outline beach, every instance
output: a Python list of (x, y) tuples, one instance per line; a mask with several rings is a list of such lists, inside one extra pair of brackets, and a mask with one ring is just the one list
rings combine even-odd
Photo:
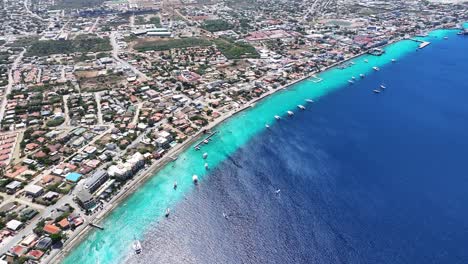
[[(410, 52), (414, 51), (417, 44), (410, 41), (404, 41), (399, 43), (388, 45), (389, 51), (381, 57), (372, 57), (368, 55), (363, 55), (370, 60), (366, 66), (362, 61), (357, 72), (355, 67), (343, 70), (333, 69), (333, 65), (325, 70), (330, 71), (339, 71), (334, 73), (324, 72), (311, 74), (321, 74), (320, 77), (326, 80), (333, 75), (340, 73), (345, 76), (340, 77), (333, 83), (321, 83), (315, 84), (319, 89), (312, 90), (303, 87), (310, 76), (306, 76), (278, 89), (268, 92), (246, 104), (243, 108), (225, 114), (217, 120), (209, 125), (208, 129), (217, 129), (220, 124), (221, 136), (225, 137), (234, 130), (235, 126), (245, 122), (245, 115), (249, 117), (247, 124), (251, 125), (251, 130), (245, 135), (233, 139), (233, 144), (226, 153), (217, 153), (214, 146), (215, 142), (207, 147), (210, 154), (210, 167), (214, 167), (227, 157), (239, 147), (248, 142), (251, 137), (265, 129), (263, 124), (274, 122), (272, 110), (280, 114), (293, 108), (308, 98), (316, 100), (322, 96), (343, 86), (352, 74), (357, 76), (361, 73), (370, 74), (373, 66), (383, 67), (394, 58), (398, 59)], [(203, 134), (199, 133), (170, 151), (164, 159), (152, 165), (132, 181), (127, 190), (114, 197), (107, 208), (97, 214), (94, 221), (98, 222), (106, 219), (106, 216), (112, 215), (113, 210), (119, 208), (119, 204), (127, 198), (144, 183), (152, 181), (155, 175), (166, 174), (172, 170), (163, 167), (173, 160), (167, 157), (180, 155), (178, 160), (173, 162), (177, 165), (177, 172), (186, 177), (177, 181), (181, 183), (181, 193), (172, 199), (167, 200), (158, 206), (157, 212), (150, 214), (144, 222), (146, 225), (156, 217), (161, 215), (166, 205), (175, 203), (179, 199), (184, 196), (183, 192), (189, 191), (192, 187), (190, 175), (196, 173), (201, 178), (207, 173), (201, 168), (189, 168), (194, 164), (198, 163), (199, 156), (204, 150), (197, 153), (190, 149), (194, 142), (198, 141)], [(52, 260), (56, 263), (60, 261), (67, 252), (73, 252), (72, 248), (93, 232), (87, 227), (74, 237), (67, 241), (63, 253)], [(290, 100), (279, 98), (290, 90), (300, 90), (305, 90)], [(245, 109), (257, 109), (256, 119), (254, 124), (251, 117)], [(159, 181), (154, 180), (156, 184), (171, 185), (172, 180), (164, 179)], [(105, 263), (110, 263), (114, 256), (101, 260)], [(144, 226), (136, 233), (144, 234)], [(232, 117), (233, 122), (223, 122), (227, 119)], [(278, 105), (279, 102), (288, 102), (283, 105)], [(269, 100), (260, 101), (268, 96)], [(347, 60), (357, 59), (360, 57), (354, 57)], [(188, 160), (183, 166), (184, 159)], [(103, 227), (108, 228), (105, 222)], [(399, 45), (394, 47), (392, 51), (392, 45)], [(67, 258), (64, 263), (69, 263)], [(276, 106), (271, 109), (272, 104)], [(288, 90), (283, 90), (286, 86)], [(285, 91), (280, 93), (277, 91)]]

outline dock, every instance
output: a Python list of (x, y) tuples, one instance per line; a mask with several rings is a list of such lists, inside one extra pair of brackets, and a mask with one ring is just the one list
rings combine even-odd
[(92, 227), (102, 230), (104, 230), (104, 227), (103, 227), (99, 225), (94, 223), (92, 223), (88, 224)]
[(312, 77), (307, 80), (309, 80), (315, 83), (318, 83), (322, 81), (323, 79), (318, 77), (315, 75), (312, 76)]
[(432, 43), (425, 41), (413, 38), (410, 38), (410, 40), (417, 42), (421, 43), (420, 44), (418, 48), (421, 49), (429, 45), (430, 44)]
[(205, 142), (218, 133), (218, 131), (216, 131), (209, 133), (209, 135), (205, 138), (203, 139), (198, 143), (193, 147), (196, 149), (201, 148), (199, 147), (205, 143)]
[(384, 54), (385, 52), (385, 50), (377, 48), (372, 48), (374, 49), (369, 50), (367, 53), (374, 56), (380, 56)]

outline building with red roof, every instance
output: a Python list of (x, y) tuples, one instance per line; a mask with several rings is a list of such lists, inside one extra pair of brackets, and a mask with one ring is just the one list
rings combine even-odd
[(60, 228), (54, 225), (48, 224), (49, 225), (45, 225), (43, 229), (44, 231), (45, 232), (49, 234), (58, 234), (61, 230)]

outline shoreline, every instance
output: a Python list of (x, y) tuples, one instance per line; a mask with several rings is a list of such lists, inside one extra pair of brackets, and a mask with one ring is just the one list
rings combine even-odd
[[(311, 72), (303, 76), (275, 89), (270, 90), (246, 103), (246, 104), (236, 109), (231, 110), (223, 114), (216, 120), (211, 123), (182, 143), (167, 152), (161, 160), (156, 161), (147, 168), (135, 175), (133, 179), (128, 182), (106, 205), (100, 212), (98, 212), (85, 223), (81, 230), (76, 230), (74, 234), (65, 242), (63, 247), (58, 251), (49, 255), (46, 259), (50, 263), (59, 263), (68, 256), (69, 253), (84, 240), (91, 229), (90, 223), (98, 223), (102, 221), (118, 206), (141, 186), (154, 176), (160, 170), (168, 164), (173, 161), (169, 156), (178, 155), (184, 151), (188, 150), (194, 143), (202, 138), (204, 134), (202, 130), (208, 130), (212, 129), (247, 109), (255, 106), (255, 104), (272, 95), (280, 91), (285, 90), (291, 86), (308, 79), (316, 75), (327, 71), (337, 66), (367, 54), (367, 52), (362, 52), (348, 58), (330, 65), (318, 71)], [(406, 39), (403, 38), (397, 38), (380, 47), (383, 48)]]
[(142, 185), (155, 175), (159, 170), (174, 160), (168, 158), (173, 155), (177, 155), (184, 151), (189, 149), (190, 146), (203, 137), (203, 130), (209, 130), (214, 128), (224, 122), (250, 108), (255, 106), (255, 104), (272, 95), (298, 83), (312, 77), (317, 74), (321, 73), (357, 57), (367, 54), (367, 52), (363, 52), (349, 58), (326, 67), (320, 71), (308, 73), (304, 76), (292, 81), (289, 83), (266, 92), (259, 97), (253, 99), (240, 108), (232, 110), (220, 116), (221, 117), (199, 131), (186, 141), (177, 146), (173, 149), (169, 150), (161, 160), (157, 161), (144, 170), (136, 174), (133, 179), (127, 182), (128, 186), (124, 186), (124, 191), (117, 192), (117, 195), (112, 198), (107, 205), (90, 220), (86, 224), (82, 229), (78, 231), (66, 241), (62, 249), (56, 253), (48, 256), (50, 258), (49, 263), (59, 263), (70, 253), (72, 249), (79, 245), (79, 244), (93, 228), (90, 224), (93, 223), (99, 223), (119, 205)]

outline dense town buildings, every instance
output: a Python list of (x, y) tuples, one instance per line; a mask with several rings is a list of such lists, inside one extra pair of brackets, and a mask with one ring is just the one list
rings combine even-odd
[(172, 157), (174, 152), (206, 129), (265, 95), (270, 94), (297, 80), (313, 76), (317, 81), (322, 70), (345, 60), (398, 40), (424, 34), (434, 28), (457, 28), (468, 19), (468, 3), (445, 4), (423, 1), (270, 1), (259, 0), (248, 4), (244, 1), (121, 1), (83, 1), (78, 4), (71, 1), (26, 0), (18, 1), (4, 0), (0, 9), (0, 119), (1, 123), (0, 144), (0, 213), (0, 262), (29, 261), (46, 262), (58, 252), (50, 246), (74, 236), (135, 181), (151, 172), (149, 167)]

